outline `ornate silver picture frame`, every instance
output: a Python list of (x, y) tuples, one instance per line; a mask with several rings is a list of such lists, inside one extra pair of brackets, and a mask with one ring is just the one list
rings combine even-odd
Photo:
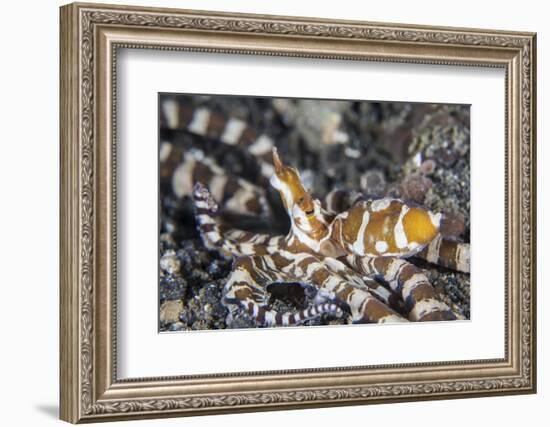
[[(237, 14), (76, 3), (61, 7), (61, 31), (60, 132), (61, 137), (60, 274), (60, 350), (61, 418), (71, 423), (283, 409), (527, 393), (536, 392), (536, 210), (535, 155), (536, 35), (530, 33), (326, 20), (307, 18)], [(151, 377), (121, 378), (117, 352), (121, 341), (117, 328), (117, 308), (121, 303), (117, 288), (117, 263), (122, 249), (117, 245), (117, 227), (124, 219), (117, 211), (117, 167), (121, 166), (117, 144), (117, 66), (118, 54), (123, 50), (149, 50), (272, 57), (311, 58), (320, 62), (334, 60), (381, 63), (442, 65), (447, 67), (498, 68), (506, 74), (502, 95), (505, 104), (504, 155), (504, 212), (495, 213), (504, 217), (503, 246), (490, 255), (504, 257), (504, 282), (499, 284), (504, 296), (503, 358), (402, 363), (367, 364), (275, 370), (247, 371)]]

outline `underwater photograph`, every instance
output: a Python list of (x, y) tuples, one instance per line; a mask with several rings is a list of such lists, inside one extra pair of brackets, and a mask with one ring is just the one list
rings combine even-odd
[(158, 94), (159, 150), (159, 235), (158, 328), (159, 332), (253, 328), (466, 320), (470, 319), (470, 105), (340, 100), (162, 93)]

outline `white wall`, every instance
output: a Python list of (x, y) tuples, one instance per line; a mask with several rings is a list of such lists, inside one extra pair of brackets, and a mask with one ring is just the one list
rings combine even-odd
[[(58, 158), (58, 12), (59, 0), (8, 2), (2, 6), (2, 62), (0, 84), (1, 119), (0, 134), (0, 186), (2, 205), (0, 212), (0, 273), (2, 349), (0, 353), (0, 389), (2, 405), (0, 415), (3, 425), (57, 425), (58, 377)], [(539, 220), (538, 231), (539, 253), (538, 295), (539, 315), (538, 327), (539, 395), (501, 397), (339, 408), (260, 413), (154, 421), (129, 422), (123, 425), (168, 425), (211, 426), (222, 424), (248, 426), (308, 423), (322, 426), (343, 425), (347, 419), (354, 424), (403, 423), (412, 426), (444, 424), (451, 426), (469, 426), (485, 421), (503, 426), (542, 425), (538, 419), (548, 414), (550, 378), (547, 367), (550, 351), (547, 330), (550, 318), (544, 304), (550, 294), (548, 287), (550, 269), (544, 259), (549, 256), (542, 237), (550, 235), (548, 225), (544, 220), (550, 213), (547, 185), (550, 177), (546, 163), (550, 158), (548, 143), (550, 127), (542, 118), (550, 116), (550, 105), (547, 76), (550, 75), (550, 35), (543, 3), (532, 0), (487, 2), (464, 0), (459, 2), (413, 1), (362, 2), (351, 0), (316, 2), (281, 0), (266, 2), (236, 0), (132, 1), (136, 4), (188, 8), (364, 20), (534, 31), (538, 32), (538, 90)]]

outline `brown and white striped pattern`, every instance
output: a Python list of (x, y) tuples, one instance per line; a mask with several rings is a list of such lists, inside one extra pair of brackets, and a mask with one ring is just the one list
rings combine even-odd
[[(205, 244), (237, 259), (224, 289), (224, 304), (231, 308), (242, 308), (260, 326), (285, 326), (296, 325), (325, 314), (340, 317), (345, 311), (354, 323), (455, 320), (456, 316), (446, 304), (440, 300), (422, 270), (402, 258), (418, 255), (432, 262), (444, 263), (463, 271), (469, 270), (469, 245), (444, 240), (438, 233), (440, 216), (397, 199), (357, 200), (352, 207), (336, 216), (320, 208), (319, 201), (313, 199), (301, 184), (298, 172), (283, 165), (275, 152), (274, 159), (277, 174), (271, 181), (280, 193), (291, 219), (291, 230), (286, 237), (252, 233), (228, 228), (218, 222), (217, 205), (206, 188), (198, 182), (195, 186), (194, 195), (198, 227)], [(270, 308), (267, 286), (277, 282), (298, 283), (305, 288), (314, 290), (314, 303), (307, 309), (282, 314)]]
[(322, 207), (328, 212), (332, 214), (338, 214), (347, 210), (352, 206), (360, 199), (362, 195), (360, 192), (350, 191), (342, 189), (336, 189), (329, 192), (323, 200)]
[(272, 138), (264, 134), (259, 134), (244, 121), (233, 117), (226, 117), (205, 107), (194, 108), (173, 98), (166, 98), (161, 101), (160, 118), (161, 127), (173, 130), (183, 130), (201, 136), (219, 141), (227, 145), (236, 146), (243, 148), (258, 159), (262, 175), (268, 179), (273, 173), (273, 168), (271, 160), (271, 151), (274, 145)]
[(392, 294), (369, 280), (365, 281), (339, 261), (334, 259), (328, 258), (323, 259), (309, 254), (290, 254), (286, 252), (286, 260), (290, 265), (286, 269), (294, 278), (299, 277), (301, 282), (310, 283), (316, 286), (320, 295), (344, 305), (352, 317), (352, 321), (359, 323), (371, 323), (376, 322), (397, 321), (401, 316), (388, 307)]
[(325, 293), (333, 297), (337, 301), (345, 306), (347, 311), (351, 314), (351, 318), (354, 323), (373, 323), (402, 322), (407, 321), (402, 316), (374, 296), (369, 290), (354, 283), (349, 282), (339, 275), (326, 268), (325, 264), (312, 257), (302, 260), (305, 265), (301, 267), (307, 271), (311, 270), (311, 274), (307, 277), (311, 282), (315, 284)]
[[(333, 224), (334, 235), (339, 235), (341, 231), (342, 220), (350, 220), (349, 214), (356, 210), (360, 212), (366, 210), (370, 212), (368, 216), (363, 215), (360, 219), (362, 223), (356, 228), (357, 232), (363, 227), (371, 242), (370, 252), (364, 254), (372, 257), (381, 256), (398, 256), (403, 257), (416, 256), (438, 265), (458, 271), (468, 273), (470, 272), (470, 244), (443, 237), (440, 233), (427, 244), (409, 245), (408, 241), (406, 250), (402, 253), (391, 253), (386, 246), (386, 236), (395, 238), (396, 232), (400, 231), (402, 241), (407, 238), (405, 229), (396, 230), (398, 216), (385, 216), (387, 231), (382, 233), (374, 233), (367, 229), (374, 205), (377, 211), (392, 199), (363, 200), (361, 193), (340, 189), (330, 192), (323, 201), (323, 208), (328, 212), (335, 214), (343, 213)], [(349, 250), (354, 250), (353, 246), (359, 236), (352, 233), (347, 245)], [(408, 209), (407, 204), (395, 199), (393, 203), (402, 207), (398, 209)], [(435, 222), (439, 222), (439, 218), (432, 214)], [(376, 240), (376, 234), (381, 235), (382, 239)], [(341, 237), (337, 237), (340, 241), (345, 240)], [(377, 246), (376, 241), (382, 241)]]
[[(170, 178), (173, 193), (179, 197), (192, 196), (194, 183), (199, 182), (204, 184), (209, 190), (215, 200), (222, 205), (224, 209), (238, 214), (267, 216), (269, 212), (269, 207), (264, 189), (225, 172), (212, 158), (207, 156), (200, 150), (196, 149), (185, 151), (171, 143), (163, 142), (160, 148), (161, 172), (161, 180), (163, 174)], [(170, 168), (170, 172), (165, 171)]]
[(205, 186), (196, 182), (193, 193), (195, 209), (195, 215), (201, 237), (205, 245), (209, 248), (218, 250), (229, 256), (250, 255), (266, 253), (266, 248), (270, 246), (274, 247), (280, 245), (284, 241), (284, 237), (275, 237), (265, 234), (258, 234), (240, 230), (232, 229), (218, 223), (218, 206)]
[[(341, 309), (331, 301), (339, 301), (352, 316), (352, 321), (360, 323), (371, 322), (406, 321), (399, 314), (388, 306), (395, 303), (395, 295), (373, 280), (363, 280), (339, 260), (332, 259), (322, 260), (306, 253), (298, 253), (290, 252), (287, 239), (237, 230), (224, 230), (222, 225), (217, 223), (216, 214), (217, 206), (203, 186), (197, 183), (194, 194), (199, 228), (204, 242), (208, 247), (215, 248), (227, 254), (239, 256), (232, 273), (229, 277), (224, 292), (224, 304), (241, 306), (259, 325), (272, 326), (282, 326), (295, 325), (327, 313), (340, 316)], [(267, 307), (266, 287), (272, 283), (286, 281), (298, 282), (304, 285), (313, 285), (317, 288), (322, 302), (307, 309), (293, 313), (277, 313)]]
[(470, 245), (467, 243), (457, 242), (439, 235), (432, 241), (432, 242), (420, 252), (417, 256), (430, 262), (457, 271), (468, 273), (470, 272)]
[[(299, 324), (328, 313), (339, 318), (343, 313), (339, 305), (329, 301), (338, 301), (351, 315), (353, 323), (365, 323), (406, 322), (406, 319), (378, 299), (363, 285), (351, 283), (333, 271), (322, 261), (313, 256), (303, 255), (293, 255), (288, 258), (280, 254), (273, 256), (239, 257), (224, 289), (224, 304), (243, 307), (257, 324), (265, 326), (290, 326)], [(278, 313), (267, 306), (268, 299), (265, 289), (270, 283), (296, 281), (298, 276), (303, 284), (312, 284), (319, 289), (319, 298), (322, 302), (312, 305), (310, 308), (292, 313)]]
[(319, 303), (302, 310), (282, 313), (270, 308), (267, 304), (269, 299), (265, 289), (271, 283), (288, 281), (288, 277), (277, 268), (277, 261), (281, 262), (280, 258), (264, 257), (254, 257), (246, 256), (237, 259), (233, 271), (230, 275), (224, 289), (223, 303), (227, 305), (243, 308), (250, 317), (260, 326), (294, 326), (319, 317), (324, 314), (329, 314), (335, 317), (342, 317), (342, 311), (336, 304), (328, 302)]
[(455, 320), (456, 316), (446, 304), (440, 301), (425, 274), (417, 267), (405, 260), (397, 258), (368, 258), (349, 255), (346, 259), (351, 267), (367, 275), (380, 278), (388, 283), (392, 290), (400, 294), (411, 321)]

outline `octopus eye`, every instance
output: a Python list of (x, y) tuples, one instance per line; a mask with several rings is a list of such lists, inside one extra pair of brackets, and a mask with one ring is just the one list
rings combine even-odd
[(307, 216), (311, 216), (315, 214), (315, 208), (314, 203), (311, 197), (312, 196), (310, 196), (306, 194), (299, 198), (296, 203), (298, 208)]

